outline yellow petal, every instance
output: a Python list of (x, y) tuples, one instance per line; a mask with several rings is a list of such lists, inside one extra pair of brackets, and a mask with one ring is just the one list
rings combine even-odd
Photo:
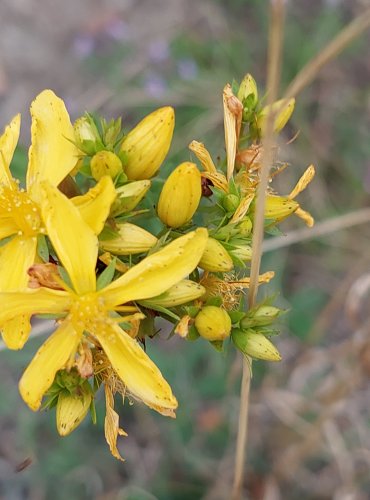
[(235, 163), (236, 152), (240, 129), (243, 109), (243, 105), (233, 93), (230, 84), (227, 84), (223, 91), (224, 126), (226, 151), (227, 157), (227, 179), (229, 180), (233, 174)]
[(131, 394), (142, 401), (150, 407), (157, 406), (170, 409), (176, 409), (178, 404), (169, 385), (163, 377), (160, 371), (140, 346), (136, 340), (132, 338), (117, 325), (106, 326), (105, 331), (96, 332), (97, 337), (112, 366)]
[(1, 240), (18, 232), (18, 227), (15, 223), (13, 218), (9, 217), (0, 217), (0, 240)]
[(189, 233), (177, 239), (166, 246), (166, 247), (144, 259), (138, 264), (133, 267), (121, 277), (109, 285), (101, 292), (107, 302), (113, 305), (122, 304), (129, 301), (144, 299), (156, 296), (162, 293), (188, 275), (192, 272), (197, 265), (204, 251), (208, 236), (207, 229), (200, 228), (195, 231)]
[(204, 144), (194, 140), (188, 146), (191, 151), (196, 155), (205, 171), (214, 174), (218, 172), (211, 157), (209, 151), (205, 148)]
[(3, 340), (6, 346), (10, 349), (17, 350), (22, 349), (29, 337), (31, 330), (30, 315), (19, 315), (19, 316), (8, 321), (1, 327), (1, 332)]
[(100, 179), (100, 181), (84, 195), (75, 197), (72, 200), (73, 204), (77, 207), (83, 219), (97, 235), (102, 231), (105, 222), (109, 214), (111, 206), (116, 196), (116, 192), (111, 177), (105, 176)]
[(315, 174), (315, 169), (313, 165), (310, 165), (303, 174), (294, 188), (288, 196), (291, 199), (295, 198), (299, 193), (303, 191), (312, 180)]
[(229, 191), (229, 188), (228, 183), (225, 176), (220, 172), (212, 173), (206, 172), (202, 172), (201, 176), (210, 180), (214, 186), (220, 189), (226, 193), (230, 192)]
[(13, 183), (12, 178), (9, 167), (18, 141), (20, 129), (21, 117), (19, 113), (12, 120), (6, 128), (3, 134), (0, 138), (0, 185), (4, 184), (10, 187)]
[(57, 371), (64, 367), (77, 348), (82, 332), (76, 332), (69, 321), (64, 321), (39, 349), (24, 373), (19, 383), (19, 388), (22, 398), (32, 410), (36, 411), (39, 409), (43, 395), (53, 383)]
[(29, 152), (29, 162), (27, 174), (27, 188), (29, 189), (33, 186), (46, 179), (56, 187), (74, 167), (77, 161), (79, 152), (75, 145), (70, 141), (74, 139), (74, 130), (63, 101), (55, 95), (53, 91), (49, 90), (43, 90), (36, 98), (33, 102), (30, 109), (32, 119), (31, 134), (32, 143)]
[(96, 280), (95, 269), (98, 252), (98, 240), (92, 229), (84, 222), (78, 210), (69, 199), (64, 196), (58, 189), (45, 182), (42, 185), (40, 196), (42, 196), (41, 205), (44, 222), (47, 229), (48, 235), (63, 265), (68, 273), (76, 292), (79, 294), (95, 291), (96, 287)]
[(230, 223), (237, 223), (242, 220), (248, 211), (252, 201), (253, 201), (254, 197), (254, 193), (250, 194), (249, 194), (242, 199), (233, 216), (231, 220), (230, 219)]
[[(28, 269), (34, 262), (36, 251), (36, 238), (25, 238), (17, 236), (0, 248), (0, 289), (2, 292), (11, 291), (19, 291), (25, 288), (29, 277), (27, 273)], [(1, 328), (1, 333), (4, 341), (8, 348), (13, 349), (21, 349), (28, 338), (31, 329), (30, 320), (30, 315), (20, 315), (4, 323)]]
[(304, 221), (308, 227), (313, 227), (314, 223), (314, 219), (309, 212), (306, 211), (299, 207), (295, 212), (295, 216), (296, 215)]
[(70, 306), (70, 296), (66, 291), (53, 290), (42, 288), (30, 290), (22, 292), (0, 292), (0, 301), (1, 305), (0, 312), (0, 325), (22, 314), (27, 315), (46, 313), (55, 314), (62, 313), (68, 310)]
[(127, 436), (127, 434), (124, 430), (119, 427), (119, 417), (118, 413), (114, 409), (114, 395), (111, 386), (106, 382), (104, 388), (105, 389), (106, 413), (104, 425), (105, 433), (105, 437), (108, 444), (111, 452), (113, 456), (119, 460), (124, 461), (118, 450), (117, 445), (117, 439), (119, 435), (123, 436)]
[[(250, 277), (245, 277), (237, 280), (229, 281), (228, 284), (232, 287), (238, 289), (249, 288), (250, 284)], [(269, 271), (259, 275), (258, 279), (258, 283), (268, 283), (274, 278), (275, 274), (273, 271)]]
[(0, 291), (20, 291), (26, 287), (29, 278), (27, 271), (34, 263), (36, 252), (37, 241), (35, 237), (26, 238), (21, 236), (15, 236), (14, 238), (0, 248)]

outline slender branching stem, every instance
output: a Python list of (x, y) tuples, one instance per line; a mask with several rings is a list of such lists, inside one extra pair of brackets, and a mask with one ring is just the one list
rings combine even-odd
[[(273, 129), (274, 115), (270, 106), (271, 111), (267, 119), (266, 130), (263, 142), (263, 155), (259, 186), (257, 192), (257, 198), (253, 229), (251, 275), (248, 302), (249, 308), (253, 307), (256, 300), (258, 285), (258, 279), (261, 261), (264, 229), (264, 214), (265, 200), (270, 168), (272, 161), (272, 154), (274, 142), (274, 134)], [(232, 493), (232, 500), (238, 500), (242, 498), (242, 490), (244, 475), (244, 468), (248, 430), (249, 397), (251, 377), (251, 360), (244, 356), (243, 361), (243, 373), (242, 377), (238, 432), (236, 447), (234, 478)], [(267, 73), (267, 104), (271, 104), (277, 100), (280, 76), (283, 31), (284, 17), (284, 0), (273, 0), (271, 4), (271, 10)]]

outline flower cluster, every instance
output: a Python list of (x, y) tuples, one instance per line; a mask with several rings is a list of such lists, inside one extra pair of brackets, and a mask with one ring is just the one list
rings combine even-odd
[[(3, 340), (9, 349), (21, 349), (29, 337), (32, 318), (54, 318), (55, 330), (41, 346), (21, 377), (19, 387), (22, 398), (32, 410), (55, 407), (58, 433), (66, 436), (77, 427), (89, 412), (95, 422), (95, 396), (100, 387), (104, 388), (106, 405), (105, 434), (112, 454), (121, 460), (117, 445), (117, 435), (125, 435), (114, 408), (115, 393), (138, 400), (164, 415), (174, 417), (178, 403), (169, 385), (144, 349), (146, 340), (154, 338), (162, 324), (172, 325), (172, 332), (188, 340), (204, 339), (218, 350), (223, 350), (231, 338), (234, 346), (243, 353), (254, 358), (277, 361), (281, 356), (268, 337), (277, 332), (271, 325), (283, 313), (268, 300), (248, 310), (243, 296), (249, 285), (248, 269), (252, 256), (253, 219), (263, 151), (261, 145), (268, 109), (261, 105), (254, 79), (247, 74), (239, 86), (226, 86), (223, 93), (226, 149), (226, 159), (217, 166), (202, 143), (193, 140), (189, 147), (194, 157), (176, 167), (165, 181), (152, 182), (168, 152), (174, 129), (174, 110), (170, 107), (160, 108), (147, 116), (127, 134), (122, 133), (121, 120), (105, 121), (87, 113), (72, 123), (62, 100), (49, 90), (41, 92), (31, 105), (31, 142), (25, 187), (12, 177), (10, 166), (19, 135), (20, 115), (11, 121), (0, 138), (0, 327)], [(280, 197), (269, 187), (265, 211), (265, 227), (268, 232), (292, 213), (312, 226), (313, 218), (294, 200), (315, 174), (311, 165), (289, 195)], [(279, 132), (286, 124), (294, 108), (294, 100), (275, 103), (275, 132)], [(271, 171), (271, 179), (283, 169), (276, 159)], [(260, 275), (260, 282), (267, 283), (273, 276), (273, 271)]]

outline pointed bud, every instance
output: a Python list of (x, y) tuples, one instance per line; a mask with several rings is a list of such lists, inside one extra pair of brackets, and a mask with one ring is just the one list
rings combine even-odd
[(129, 180), (137, 180), (148, 179), (155, 175), (167, 154), (171, 143), (175, 121), (174, 111), (172, 107), (162, 107), (145, 117), (124, 139), (121, 146), (121, 151), (126, 153), (127, 157), (127, 164), (125, 172)]
[(252, 96), (251, 101), (252, 108), (257, 103), (258, 97), (258, 92), (256, 82), (251, 74), (246, 74), (243, 79), (240, 85), (237, 95), (238, 99), (242, 102), (250, 96)]
[(85, 115), (77, 119), (74, 124), (74, 130), (76, 145), (80, 150), (87, 155), (92, 155), (101, 149), (103, 145), (101, 139), (99, 132), (95, 124), (93, 118), (89, 114), (85, 114)]
[(253, 358), (271, 361), (280, 361), (281, 357), (278, 351), (272, 343), (261, 333), (257, 333), (251, 329), (244, 330), (234, 329), (232, 333), (232, 339), (236, 347), (244, 354)]
[(263, 305), (255, 309), (248, 311), (247, 315), (242, 319), (240, 324), (244, 328), (249, 328), (257, 326), (267, 326), (271, 324), (284, 312), (278, 308), (273, 306)]
[(82, 390), (80, 395), (73, 395), (66, 391), (59, 393), (56, 411), (56, 423), (58, 432), (61, 436), (65, 436), (71, 433), (82, 421), (85, 417), (89, 409), (91, 403), (92, 397), (90, 390), (84, 390), (82, 385), (81, 387)]
[(168, 226), (174, 228), (180, 227), (189, 222), (197, 209), (201, 198), (201, 176), (199, 171), (195, 164), (190, 162), (184, 162), (177, 167), (170, 175), (163, 186), (158, 203), (158, 215), (161, 221)]
[(117, 189), (116, 188), (117, 197), (113, 203), (110, 214), (113, 217), (129, 212), (134, 209), (143, 198), (149, 189), (151, 185), (151, 181), (147, 180), (140, 180), (142, 181), (137, 181), (126, 184)]
[(252, 258), (252, 250), (251, 246), (247, 245), (239, 245), (230, 251), (232, 255), (244, 262), (249, 262)]
[(96, 140), (100, 140), (100, 136), (93, 120), (88, 114), (77, 119), (74, 124), (74, 130), (76, 139), (79, 143), (83, 143), (84, 141), (88, 141), (95, 142)]
[(233, 262), (231, 257), (227, 251), (224, 247), (220, 242), (213, 238), (208, 238), (204, 252), (198, 266), (207, 271), (216, 272), (227, 272), (233, 270)]
[(108, 175), (113, 179), (122, 172), (122, 164), (120, 159), (117, 155), (112, 152), (104, 150), (95, 154), (91, 160), (90, 166), (92, 175), (96, 181), (99, 181), (103, 176)]
[(243, 220), (238, 226), (239, 234), (242, 236), (248, 236), (251, 234), (252, 230), (252, 222), (251, 220), (247, 215)]
[(207, 340), (212, 341), (225, 340), (230, 334), (232, 325), (231, 320), (227, 312), (222, 308), (214, 306), (204, 306), (195, 319), (195, 326), (200, 335)]
[(284, 218), (295, 212), (299, 208), (299, 204), (293, 200), (288, 197), (277, 196), (273, 195), (266, 195), (265, 214), (265, 219), (279, 219)]
[[(284, 127), (290, 118), (294, 110), (295, 104), (295, 100), (296, 99), (292, 98), (285, 102), (283, 99), (277, 101), (272, 104), (272, 113), (278, 113), (274, 118), (274, 125), (273, 129), (275, 133), (280, 132)], [(266, 120), (270, 112), (270, 106), (265, 106), (258, 117), (258, 126), (262, 131), (263, 134), (266, 124)]]
[(204, 295), (206, 290), (202, 285), (190, 280), (182, 280), (167, 290), (167, 291), (160, 295), (143, 301), (139, 301), (140, 304), (150, 308), (150, 305), (160, 306), (166, 308), (173, 307), (190, 302)]
[(222, 201), (222, 205), (227, 212), (235, 212), (235, 211), (239, 205), (240, 201), (239, 197), (236, 195), (232, 194), (228, 194), (223, 197)]
[(105, 251), (107, 251), (117, 255), (131, 255), (146, 252), (155, 245), (158, 241), (156, 237), (144, 229), (131, 223), (123, 223), (121, 224), (117, 224), (118, 232), (117, 237), (115, 238), (100, 241), (100, 247)]

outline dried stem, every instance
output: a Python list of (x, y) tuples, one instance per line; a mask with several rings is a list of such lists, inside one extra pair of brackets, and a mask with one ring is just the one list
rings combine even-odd
[[(258, 287), (258, 281), (262, 252), (262, 246), (264, 227), (264, 212), (266, 192), (272, 158), (272, 149), (274, 142), (274, 135), (273, 128), (274, 116), (271, 108), (267, 118), (266, 131), (263, 142), (263, 155), (260, 181), (257, 193), (257, 200), (253, 228), (251, 277), (248, 300), (250, 309), (254, 304), (256, 299)], [(241, 396), (235, 460), (234, 479), (232, 494), (232, 500), (237, 500), (241, 499), (244, 474), (245, 455), (248, 432), (249, 397), (251, 377), (251, 359), (243, 357), (243, 373), (241, 385)], [(280, 75), (282, 41), (284, 18), (284, 0), (272, 0), (271, 5), (271, 14), (268, 55), (267, 96), (267, 104), (272, 104), (277, 99)]]
[(354, 40), (368, 28), (370, 27), (370, 7), (352, 21), (315, 57), (308, 62), (301, 70), (287, 88), (284, 98), (296, 97), (306, 86), (314, 80), (320, 71), (329, 61), (333, 59), (349, 45)]

